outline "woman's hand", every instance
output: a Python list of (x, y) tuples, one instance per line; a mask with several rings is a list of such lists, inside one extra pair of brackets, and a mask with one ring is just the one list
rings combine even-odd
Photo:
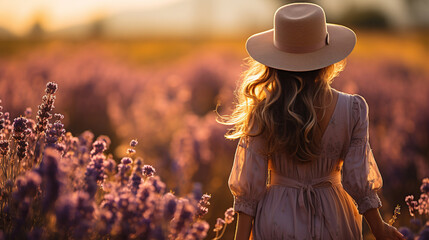
[(405, 239), (401, 233), (394, 227), (390, 225), (383, 221), (377, 208), (373, 208), (368, 210), (363, 214), (367, 222), (370, 227), (373, 234), (377, 240), (405, 240)]
[(373, 230), (373, 233), (376, 239), (379, 240), (388, 240), (386, 239), (392, 240), (390, 239), (397, 240), (405, 240), (405, 239), (401, 233), (394, 227), (384, 222), (383, 222), (382, 226)]

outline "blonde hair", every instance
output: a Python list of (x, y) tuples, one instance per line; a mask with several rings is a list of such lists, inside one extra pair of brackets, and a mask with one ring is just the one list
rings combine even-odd
[(235, 139), (249, 137), (263, 136), (267, 143), (265, 154), (270, 155), (276, 152), (284, 152), (289, 156), (300, 161), (306, 162), (317, 158), (320, 153), (320, 142), (314, 138), (319, 130), (316, 111), (320, 112), (323, 119), (327, 103), (327, 95), (332, 103), (333, 97), (330, 85), (332, 81), (343, 69), (345, 65), (345, 60), (318, 70), (303, 72), (293, 72), (275, 69), (264, 65), (249, 58), (248, 62), (249, 68), (243, 73), (239, 87), (236, 91), (237, 102), (233, 113), (229, 116), (223, 116), (220, 122), (224, 124), (233, 126), (225, 136), (229, 139)]

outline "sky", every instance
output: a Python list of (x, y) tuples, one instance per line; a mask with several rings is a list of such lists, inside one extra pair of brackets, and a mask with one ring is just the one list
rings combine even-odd
[(180, 1), (188, 1), (186, 0), (0, 0), (0, 27), (3, 27), (18, 35), (23, 34), (28, 31), (29, 27), (33, 24), (35, 19), (41, 20), (46, 30), (54, 30), (73, 25), (87, 22), (92, 19), (121, 12), (132, 9), (148, 9), (162, 7)]
[[(198, 1), (204, 1), (209, 2), (208, 5), (216, 5), (211, 11), (216, 11), (222, 17), (213, 21), (233, 19), (228, 15), (239, 15), (238, 10), (243, 9), (249, 9), (253, 6), (258, 8), (266, 5), (281, 4), (281, 0), (206, 0), (0, 0), (0, 28), (4, 28), (16, 35), (25, 35), (36, 21), (40, 22), (46, 31), (53, 31), (70, 27), (75, 25), (84, 24), (104, 17), (136, 10), (142, 10), (159, 9), (175, 3), (192, 1), (198, 3), (193, 5), (201, 5)], [(409, 26), (411, 18), (405, 10), (404, 0), (350, 0), (346, 1), (342, 0), (321, 0), (320, 3), (325, 9), (330, 16), (341, 15), (342, 10), (349, 8), (356, 9), (360, 7), (365, 7), (372, 6), (387, 12), (390, 20), (398, 26)], [(264, 9), (269, 16), (267, 19), (271, 22), (271, 10)], [(248, 16), (242, 16), (246, 20)]]

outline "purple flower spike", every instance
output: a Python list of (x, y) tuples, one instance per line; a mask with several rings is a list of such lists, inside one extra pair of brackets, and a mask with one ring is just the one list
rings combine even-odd
[(228, 224), (232, 223), (234, 220), (234, 216), (235, 212), (234, 212), (233, 208), (230, 208), (226, 210), (225, 213), (225, 222)]
[(9, 151), (9, 144), (8, 140), (0, 140), (0, 154), (3, 155), (7, 155), (7, 154)]
[(93, 148), (90, 153), (92, 157), (96, 155), (101, 154), (107, 149), (106, 142), (101, 140), (98, 140), (94, 142), (92, 146), (93, 146)]
[(205, 215), (206, 215), (208, 211), (208, 207), (210, 204), (209, 199), (210, 201), (211, 196), (207, 194), (203, 194), (200, 200), (197, 205), (197, 212), (196, 216), (199, 218), (201, 218)]
[(425, 178), (422, 180), (422, 184), (420, 188), (421, 192), (424, 193), (428, 194), (429, 192), (429, 178)]
[(14, 132), (20, 133), (24, 132), (27, 128), (27, 119), (23, 117), (19, 117), (15, 119), (13, 124)]
[(65, 134), (64, 124), (62, 124), (60, 120), (58, 120), (54, 122), (56, 123), (50, 124), (48, 124), (48, 128), (46, 132), (46, 142), (47, 146), (56, 147), (56, 143), (61, 139), (64, 138)]
[(155, 177), (150, 177), (147, 181), (148, 183), (154, 187), (154, 191), (157, 193), (162, 194), (165, 192), (166, 187), (165, 183), (164, 183), (160, 180), (159, 176), (153, 176)]
[(144, 165), (143, 168), (142, 172), (144, 177), (150, 177), (154, 176), (155, 172), (156, 174), (155, 168), (150, 165)]
[(60, 179), (60, 173), (58, 163), (61, 157), (59, 153), (55, 149), (51, 148), (47, 148), (44, 153), (44, 156), (41, 165), (42, 177), (43, 181), (42, 182), (44, 186), (45, 191), (45, 195), (43, 201), (43, 210), (46, 211), (53, 207), (55, 202), (58, 198), (61, 184)]
[(17, 154), (19, 158), (19, 159), (23, 159), (26, 155), (28, 143), (26, 141), (26, 137), (31, 131), (32, 130), (28, 131), (27, 124), (28, 120), (27, 119), (23, 117), (18, 117), (20, 118), (15, 118), (13, 124), (13, 138), (16, 140), (17, 144)]
[(195, 222), (192, 226), (192, 228), (186, 239), (192, 239), (199, 240), (203, 239), (207, 236), (207, 232), (209, 228), (209, 224), (205, 221), (200, 221), (202, 220)]
[(179, 236), (182, 232), (182, 231), (186, 230), (188, 226), (192, 223), (194, 216), (195, 210), (191, 203), (186, 199), (182, 199), (178, 201), (180, 206), (179, 208), (176, 212), (172, 222), (172, 229), (171, 229), (173, 240), (174, 238)]
[(217, 232), (221, 230), (224, 226), (226, 223), (224, 219), (219, 218), (218, 217), (213, 231)]
[(36, 128), (38, 133), (45, 132), (50, 121), (48, 120), (52, 118), (52, 114), (50, 113), (54, 108), (55, 96), (53, 95), (56, 91), (58, 87), (57, 83), (49, 82), (46, 86), (46, 87), (45, 91), (47, 95), (42, 96), (42, 102), (43, 103), (38, 106), (38, 110), (36, 118), (37, 122), (37, 126)]
[(24, 114), (27, 118), (31, 117), (32, 111), (32, 109), (28, 107), (27, 107), (24, 113)]
[(131, 164), (133, 162), (131, 158), (127, 157), (125, 157), (121, 159), (121, 163), (125, 165)]
[(163, 196), (164, 214), (164, 218), (169, 221), (170, 220), (172, 219), (176, 210), (177, 206), (177, 201), (175, 196), (171, 193), (168, 193)]
[(132, 141), (131, 139), (130, 146), (134, 148), (135, 146), (136, 148), (136, 146), (138, 143), (139, 142), (135, 139), (133, 139)]
[(52, 82), (48, 82), (46, 86), (46, 89), (45, 90), (47, 94), (53, 94), (57, 91), (58, 87), (58, 85), (56, 83)]
[(414, 240), (414, 235), (413, 233), (409, 228), (405, 227), (401, 227), (397, 230), (402, 234), (403, 234), (404, 238), (407, 240)]

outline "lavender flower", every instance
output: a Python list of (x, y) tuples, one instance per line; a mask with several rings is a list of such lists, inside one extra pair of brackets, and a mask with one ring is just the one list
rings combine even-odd
[(414, 218), (410, 219), (410, 221), (411, 226), (413, 226), (415, 228), (420, 228), (422, 225), (422, 223), (420, 219), (416, 218)]
[(90, 155), (92, 156), (96, 155), (101, 154), (107, 149), (107, 145), (105, 141), (101, 140), (98, 140), (94, 142), (92, 146), (93, 146), (92, 151), (91, 149)]
[(104, 141), (106, 145), (106, 149), (108, 149), (110, 147), (111, 141), (109, 137), (105, 135), (101, 135), (97, 137), (96, 141)]
[[(3, 107), (0, 105), (0, 133), (5, 127), (5, 120), (3, 112), (2, 113)], [(0, 99), (0, 104), (1, 104), (2, 101)]]
[(65, 195), (60, 198), (55, 209), (55, 213), (57, 221), (58, 227), (64, 231), (73, 230), (73, 237), (76, 239), (81, 239), (86, 236), (91, 227), (93, 223), (95, 209), (93, 205), (93, 202), (88, 194), (84, 192), (77, 192), (70, 195)]
[(33, 198), (37, 193), (39, 191), (39, 187), (41, 183), (41, 177), (38, 173), (34, 171), (29, 171), (31, 172), (27, 172), (24, 176), (17, 177), (15, 184), (17, 188), (16, 189), (13, 193), (13, 198), (19, 202), (24, 200), (26, 197)]
[(42, 103), (39, 107), (36, 118), (37, 120), (37, 130), (40, 134), (40, 132), (44, 132), (47, 128), (49, 121), (50, 118), (52, 118), (52, 114), (50, 113), (54, 108), (54, 106), (55, 96), (53, 95), (56, 91), (58, 87), (56, 83), (50, 82), (48, 82), (45, 90), (46, 94), (42, 98)]
[(156, 177), (152, 177), (148, 179), (147, 178), (147, 183), (153, 186), (154, 187), (154, 191), (159, 194), (163, 194), (165, 191), (166, 187), (165, 183), (164, 183), (160, 180), (159, 176), (154, 176)]
[(186, 239), (199, 240), (203, 239), (207, 236), (207, 232), (209, 228), (209, 224), (205, 221), (202, 221), (200, 220), (192, 224), (192, 226), (190, 232), (187, 234)]
[(87, 179), (92, 179), (99, 183), (103, 182), (104, 178), (104, 164), (105, 156), (100, 154), (99, 154), (92, 156), (90, 162), (87, 166), (86, 172), (85, 175)]
[(202, 189), (202, 184), (198, 182), (194, 183), (193, 182), (192, 191), (192, 195), (194, 196), (192, 196), (196, 201), (200, 201), (201, 197), (203, 196)]
[(401, 209), (399, 204), (395, 207), (394, 212), (394, 213), (392, 217), (388, 222), (389, 225), (393, 225), (393, 224), (397, 219), (401, 212), (400, 211)]
[(9, 150), (9, 141), (7, 140), (0, 140), (0, 154), (4, 156), (8, 154)]
[(414, 211), (418, 210), (418, 202), (414, 200), (414, 196), (412, 195), (408, 195), (410, 196), (406, 196), (405, 201), (408, 206), (410, 215), (413, 216), (414, 216)]
[(225, 222), (228, 224), (232, 223), (234, 220), (234, 216), (235, 212), (234, 212), (233, 208), (230, 208), (226, 210), (225, 213)]
[(177, 207), (177, 201), (175, 196), (171, 193), (167, 193), (162, 197), (164, 217), (167, 221), (170, 221), (173, 217)]
[(116, 162), (112, 158), (108, 157), (109, 158), (105, 160), (103, 164), (104, 164), (105, 171), (107, 171), (109, 173), (113, 173), (115, 170), (116, 166)]
[(210, 204), (209, 199), (210, 201), (211, 196), (207, 194), (203, 194), (201, 198), (197, 205), (197, 215), (196, 213), (197, 218), (201, 218), (205, 215), (206, 215), (208, 211), (208, 207)]
[(60, 174), (59, 170), (58, 163), (61, 157), (58, 151), (52, 148), (46, 148), (45, 150), (43, 159), (40, 168), (41, 173), (42, 177), (42, 181), (45, 191), (43, 202), (43, 211), (47, 211), (52, 208), (53, 204), (57, 199), (59, 195), (60, 185), (61, 185), (60, 178)]
[(171, 233), (171, 238), (175, 239), (181, 235), (185, 234), (185, 230), (190, 226), (193, 220), (195, 212), (195, 210), (191, 203), (186, 199), (180, 199), (179, 202), (179, 207), (175, 214), (175, 215), (172, 222), (171, 223), (171, 227), (170, 231), (172, 234)]
[(33, 110), (29, 107), (28, 106), (24, 112), (24, 115), (27, 119), (31, 117), (32, 111)]
[(27, 148), (28, 144), (26, 141), (26, 135), (28, 135), (29, 134), (27, 126), (27, 119), (22, 117), (21, 117), (14, 119), (13, 128), (13, 137), (16, 141), (18, 146), (17, 149), (17, 155), (20, 160), (24, 158), (26, 155)]
[(425, 178), (422, 180), (422, 184), (420, 188), (420, 191), (423, 193), (429, 194), (429, 178)]
[(130, 164), (125, 164), (122, 163), (118, 164), (118, 169), (117, 178), (118, 178), (121, 185), (125, 185), (128, 181), (129, 177), (128, 175), (131, 168), (129, 165)]
[(153, 197), (154, 192), (154, 188), (152, 185), (145, 183), (143, 183), (139, 188), (136, 197), (143, 203), (148, 204), (151, 197)]
[[(59, 140), (64, 138), (65, 134), (64, 124), (62, 124), (61, 120), (59, 120), (63, 118), (62, 114), (61, 117), (52, 124), (48, 124), (47, 130), (45, 134), (46, 136), (45, 140), (46, 142), (46, 146), (55, 147), (56, 147), (56, 144)], [(58, 116), (57, 114), (54, 115)]]
[(133, 149), (127, 149), (127, 154), (131, 154), (130, 155), (135, 153), (137, 152)]
[(4, 122), (3, 125), (3, 133), (6, 134), (10, 133), (12, 129), (11, 120), (10, 122), (9, 116), (10, 116), (9, 112), (5, 112), (3, 115)]
[(221, 230), (225, 225), (226, 224), (225, 220), (221, 218), (217, 218), (217, 220), (213, 231), (217, 232)]
[(88, 131), (84, 131), (78, 138), (79, 138), (79, 142), (80, 148), (81, 153), (83, 153), (87, 152), (90, 147), (92, 143), (94, 138), (94, 134), (92, 132)]
[(429, 239), (429, 226), (425, 226), (421, 232), (420, 233), (418, 240), (425, 240)]
[(420, 215), (427, 214), (429, 215), (429, 197), (427, 193), (422, 193), (418, 201), (418, 210)]
[(142, 182), (142, 160), (141, 158), (137, 158), (135, 163), (136, 163), (131, 176), (130, 187), (131, 192), (135, 195), (136, 194), (139, 187)]
[(109, 234), (112, 230), (114, 223), (115, 225), (116, 218), (116, 214), (115, 214), (111, 211), (105, 209), (101, 209), (99, 213), (99, 218), (102, 225), (99, 230), (100, 234), (103, 236)]
[(414, 234), (409, 228), (405, 227), (400, 227), (398, 230), (404, 237), (407, 240), (414, 240)]
[(156, 174), (155, 168), (150, 165), (144, 165), (143, 168), (143, 176), (146, 178), (154, 176), (155, 172)]
[[(58, 238), (65, 239), (168, 239), (168, 233), (174, 239), (203, 239), (207, 234), (208, 226), (207, 222), (197, 219), (197, 213), (201, 216), (206, 213), (209, 205), (210, 195), (202, 195), (201, 187), (180, 200), (172, 193), (166, 193), (166, 185), (155, 173), (155, 168), (149, 165), (144, 165), (141, 158), (134, 159), (127, 157), (121, 159), (116, 171), (116, 163), (111, 155), (107, 156), (104, 153), (110, 143), (110, 138), (101, 136), (93, 143), (94, 135), (87, 130), (78, 139), (70, 133), (65, 133), (64, 126), (61, 122), (62, 114), (54, 114), (55, 122), (50, 122), (57, 86), (53, 83), (48, 83), (45, 95), (37, 113), (37, 123), (23, 117), (15, 119), (14, 124), (10, 124), (9, 114), (0, 113), (0, 159), (5, 161), (16, 161), (17, 155), (10, 156), (10, 144), (6, 139), (12, 138), (15, 142), (23, 141), (28, 143), (30, 147), (26, 159), (33, 159), (38, 165), (29, 171), (22, 166), (29, 161), (23, 161), (19, 168), (28, 171), (16, 176), (5, 176), (3, 186), (0, 190), (1, 217), (11, 227), (3, 228), (4, 224), (0, 224), (6, 238), (11, 236), (21, 239), (54, 239)], [(134, 153), (138, 140), (131, 140), (129, 153)], [(104, 190), (96, 195), (100, 182)], [(25, 116), (31, 117), (31, 109), (26, 109)]]
[(131, 176), (130, 183), (130, 189), (133, 194), (136, 195), (140, 185), (142, 181), (141, 175), (138, 172), (134, 171)]
[(72, 227), (73, 226), (76, 208), (76, 204), (75, 200), (72, 196), (68, 195), (63, 195), (62, 197), (58, 199), (55, 209), (56, 223), (60, 230), (61, 229), (67, 229)]
[(133, 162), (131, 158), (127, 157), (125, 157), (121, 159), (121, 163), (125, 165), (131, 164)]
[(136, 139), (133, 139), (132, 141), (131, 139), (130, 146), (134, 148), (135, 147), (137, 146), (138, 142)]
[(46, 86), (46, 89), (45, 90), (47, 94), (53, 94), (57, 91), (58, 87), (58, 85), (57, 84), (52, 82), (48, 82)]

